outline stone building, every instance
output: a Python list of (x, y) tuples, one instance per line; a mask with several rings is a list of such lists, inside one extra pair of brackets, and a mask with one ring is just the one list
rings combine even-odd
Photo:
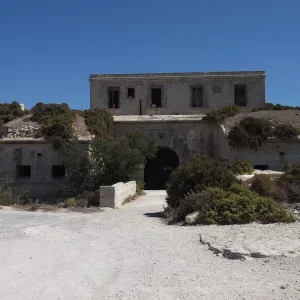
[(226, 151), (227, 141), (222, 130), (219, 126), (214, 126), (202, 120), (204, 115), (207, 111), (234, 104), (246, 111), (251, 111), (256, 108), (263, 107), (265, 103), (265, 71), (245, 71), (240, 72), (164, 73), (142, 74), (106, 74), (90, 75), (90, 108), (100, 108), (108, 110), (115, 116), (115, 131), (116, 137), (120, 137), (127, 133), (139, 130), (158, 141), (159, 146), (156, 159), (150, 161), (142, 168), (141, 177), (145, 182), (147, 188), (162, 188), (172, 170), (180, 164), (184, 164), (193, 156), (199, 154), (206, 154), (221, 160), (227, 160), (228, 151)]
[[(148, 189), (162, 189), (171, 172), (180, 164), (185, 164), (191, 157), (201, 154), (206, 154), (222, 161), (230, 161), (236, 158), (248, 159), (257, 167), (279, 170), (285, 162), (299, 162), (300, 144), (297, 140), (289, 141), (280, 141), (272, 139), (265, 143), (257, 152), (248, 150), (238, 151), (230, 148), (227, 140), (225, 127), (208, 123), (202, 119), (208, 110), (221, 108), (228, 105), (233, 104), (239, 105), (246, 116), (253, 115), (252, 110), (264, 106), (265, 102), (265, 72), (237, 72), (146, 74), (106, 75), (90, 75), (90, 108), (105, 108), (114, 115), (116, 139), (135, 131), (141, 131), (147, 136), (156, 140), (158, 145), (157, 155), (155, 159), (148, 161), (141, 169), (137, 179), (144, 180)], [(26, 116), (20, 119), (10, 122), (0, 128), (0, 178), (7, 178), (12, 186), (18, 188), (28, 189), (32, 195), (40, 197), (60, 193), (67, 173), (52, 145), (42, 138), (36, 139), (34, 135), (38, 126)], [(80, 143), (83, 147), (87, 147), (91, 137), (87, 131), (83, 118), (78, 116), (76, 122), (76, 128), (83, 128), (80, 132), (76, 131)], [(295, 123), (298, 116), (292, 110), (283, 120), (281, 111), (271, 117), (278, 123), (290, 121)], [(237, 115), (237, 120), (243, 117)]]
[[(42, 137), (36, 137), (40, 127), (37, 123), (30, 120), (30, 114), (7, 123), (0, 127), (0, 180), (10, 185), (15, 190), (22, 193), (26, 193), (29, 197), (47, 198), (48, 197), (52, 198), (69, 192), (66, 188), (67, 171), (63, 165), (57, 151), (53, 147), (53, 143)], [(84, 125), (83, 130), (75, 132), (78, 139), (78, 145), (83, 148), (87, 149), (91, 138)], [(82, 117), (78, 117), (75, 124), (82, 124), (84, 122)]]
[(225, 106), (234, 104), (246, 110), (252, 111), (254, 109), (264, 106), (265, 100), (265, 78), (266, 76), (264, 71), (244, 71), (240, 72), (221, 72), (175, 73), (131, 74), (97, 74), (90, 75), (90, 108), (104, 108), (110, 111), (114, 115), (179, 115), (202, 114), (209, 110), (221, 108)]
[(41, 198), (59, 196), (63, 191), (66, 192), (65, 187), (66, 171), (57, 152), (51, 143), (43, 139), (19, 138), (11, 139), (0, 139), (0, 178), (11, 186), (15, 190), (19, 192), (24, 193), (30, 197), (36, 197)]

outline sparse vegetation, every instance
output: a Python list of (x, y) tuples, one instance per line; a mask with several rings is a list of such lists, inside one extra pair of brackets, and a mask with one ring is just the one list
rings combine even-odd
[(255, 192), (264, 197), (269, 197), (273, 199), (278, 202), (287, 202), (289, 199), (289, 194), (288, 185), (286, 185), (282, 184), (280, 177), (276, 178), (272, 178), (271, 176), (264, 174), (256, 174), (251, 180), (251, 185), (250, 189)]
[(280, 124), (276, 126), (274, 132), (274, 136), (276, 137), (284, 140), (287, 139), (297, 138), (298, 135), (300, 135), (300, 130), (292, 125), (288, 124)]
[(287, 164), (284, 166), (284, 170), (285, 172), (280, 178), (282, 182), (285, 182), (291, 184), (300, 185), (300, 164)]
[(136, 193), (139, 197), (140, 196), (144, 194), (144, 189), (145, 183), (142, 181), (136, 181)]
[(248, 174), (252, 174), (254, 171), (254, 169), (252, 165), (249, 161), (241, 159), (238, 159), (231, 163), (230, 168), (235, 175)]
[(265, 120), (251, 117), (246, 117), (248, 118), (243, 119), (240, 123), (234, 126), (230, 131), (228, 137), (230, 146), (238, 149), (247, 148), (251, 149), (256, 150), (262, 145), (262, 142), (266, 140), (273, 135), (272, 127), (270, 122)]
[(71, 198), (69, 198), (65, 201), (66, 207), (73, 207), (77, 206), (77, 202), (75, 198), (73, 197)]
[(3, 206), (10, 206), (15, 204), (19, 204), (21, 202), (19, 197), (14, 196), (11, 189), (8, 186), (1, 183), (0, 184), (0, 205)]
[(300, 110), (300, 106), (295, 106), (297, 107), (291, 106), (286, 106), (279, 104), (266, 103), (264, 107), (252, 110), (254, 111), (258, 111), (267, 110), (265, 111), (272, 110)]
[(222, 108), (217, 110), (213, 110), (207, 113), (205, 117), (202, 119), (211, 122), (216, 122), (222, 124), (228, 118), (234, 116), (240, 112), (240, 108), (239, 107), (234, 105), (229, 105), (231, 106), (226, 106)]
[(4, 124), (17, 118), (21, 117), (25, 115), (25, 111), (22, 110), (20, 105), (18, 102), (14, 101), (10, 104), (11, 103), (0, 103), (0, 126)]
[(25, 192), (21, 190), (17, 191), (13, 191), (11, 187), (0, 178), (0, 205), (3, 206), (23, 205), (30, 205), (34, 204), (34, 201), (26, 196), (26, 192)]

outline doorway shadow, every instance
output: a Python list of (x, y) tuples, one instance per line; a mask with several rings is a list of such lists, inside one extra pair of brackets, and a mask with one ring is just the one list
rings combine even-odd
[(165, 185), (172, 171), (177, 168), (179, 164), (179, 160), (178, 156), (171, 148), (165, 147), (161, 147), (157, 149), (156, 157), (147, 161), (145, 167), (144, 171), (144, 175), (145, 189), (148, 190), (165, 190)]

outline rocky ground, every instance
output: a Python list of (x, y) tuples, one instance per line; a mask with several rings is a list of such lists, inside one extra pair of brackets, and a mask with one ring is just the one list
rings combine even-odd
[[(299, 299), (300, 291), (299, 223), (287, 225), (263, 225), (255, 224), (240, 226), (175, 226), (165, 225), (161, 218), (161, 213), (164, 203), (165, 191), (151, 191), (137, 200), (118, 209), (86, 214), (75, 212), (24, 212), (6, 208), (0, 209), (0, 300), (45, 300), (62, 299), (66, 300), (103, 299), (223, 299)], [(258, 249), (269, 257), (246, 259), (228, 259), (221, 254), (217, 255), (208, 248), (207, 242), (229, 248), (243, 245), (253, 254)], [(266, 253), (266, 249), (274, 249)]]
[(232, 127), (237, 124), (243, 119), (247, 117), (252, 117), (266, 120), (271, 121), (272, 125), (281, 124), (289, 124), (294, 126), (300, 129), (300, 111), (298, 110), (283, 110), (279, 111), (273, 110), (268, 111), (246, 112), (240, 113), (227, 119), (226, 120), (224, 126), (225, 127), (227, 132), (229, 132)]

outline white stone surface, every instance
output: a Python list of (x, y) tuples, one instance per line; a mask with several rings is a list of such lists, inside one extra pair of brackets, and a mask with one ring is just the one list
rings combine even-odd
[(244, 181), (245, 181), (252, 178), (257, 174), (257, 175), (262, 174), (269, 175), (273, 175), (274, 177), (278, 177), (282, 175), (284, 172), (277, 171), (271, 170), (255, 170), (252, 174), (248, 174), (238, 175), (236, 177), (241, 180)]
[(194, 212), (190, 214), (185, 217), (185, 222), (188, 224), (194, 224), (199, 214), (199, 212), (195, 211), (197, 212)]
[(104, 207), (117, 208), (129, 197), (135, 195), (136, 191), (136, 183), (135, 181), (131, 181), (126, 183), (120, 182), (115, 184), (111, 186), (100, 186), (100, 207)]
[(265, 225), (259, 224), (234, 225), (230, 226), (214, 226), (200, 227), (200, 239), (201, 243), (208, 245), (210, 250), (219, 253), (228, 258), (237, 259), (242, 259), (250, 257), (264, 257), (275, 256), (296, 257), (300, 257), (300, 222), (288, 224), (269, 224)]
[[(0, 300), (120, 300), (142, 299), (147, 300), (191, 300), (195, 299), (208, 300), (257, 300), (284, 299), (299, 300), (300, 290), (300, 257), (290, 258), (281, 257), (246, 260), (229, 260), (215, 255), (199, 242), (199, 234), (204, 229), (212, 233), (219, 229), (214, 226), (166, 226), (159, 217), (165, 203), (165, 191), (146, 191), (146, 195), (116, 210), (88, 214), (71, 212), (67, 213), (39, 212), (23, 212), (6, 209), (0, 209)], [(286, 234), (283, 227), (278, 241)], [(246, 236), (260, 232), (245, 232)]]

